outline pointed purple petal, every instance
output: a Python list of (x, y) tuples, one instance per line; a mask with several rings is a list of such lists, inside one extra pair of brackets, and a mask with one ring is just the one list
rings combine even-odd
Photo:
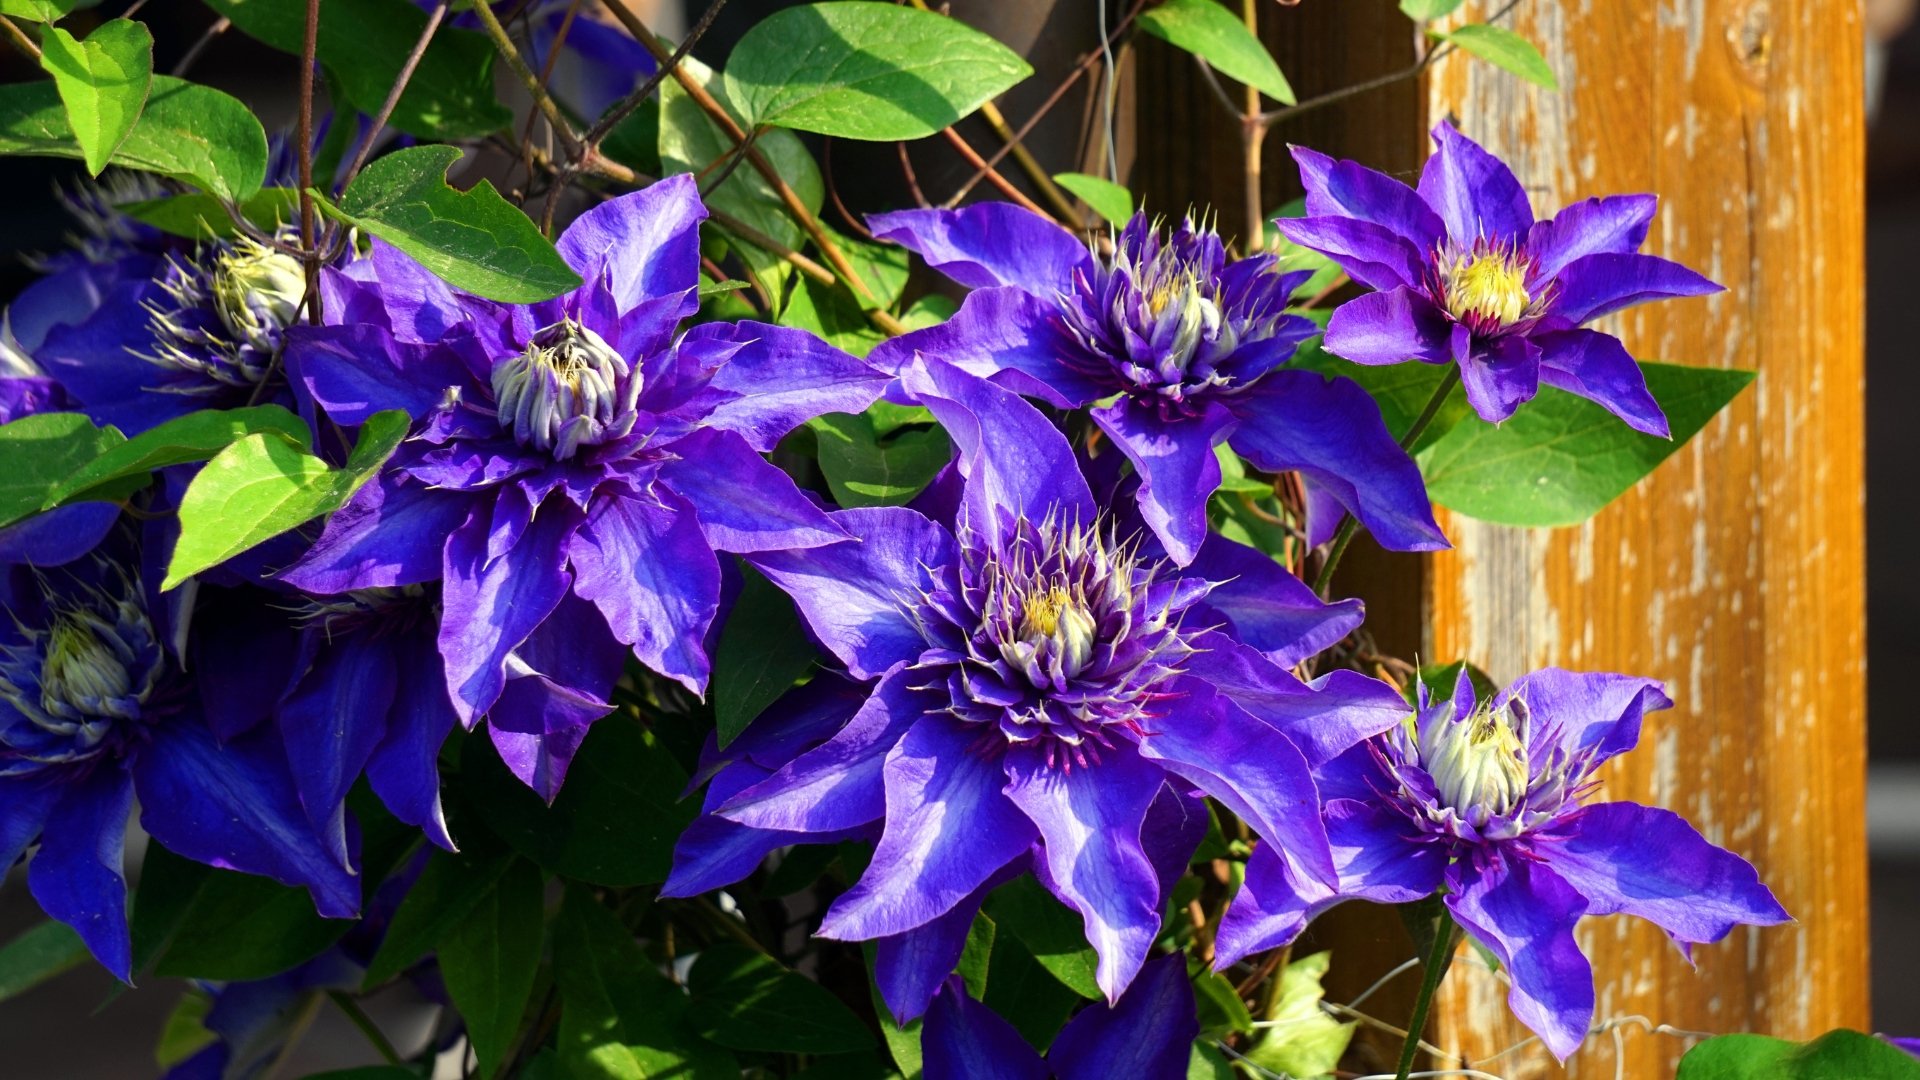
[(939, 360), (923, 356), (901, 375), (904, 387), (932, 412), (954, 441), (961, 470), (966, 479), (965, 508), (974, 529), (995, 540), (1004, 528), (1019, 517), (1038, 522), (1057, 515), (1067, 522), (1091, 523), (1097, 515), (1092, 496), (1066, 438), (1034, 407), (1012, 391), (991, 384)]
[(1306, 370), (1278, 370), (1267, 376), (1232, 407), (1243, 422), (1229, 440), (1232, 447), (1262, 470), (1273, 472), (1297, 470), (1330, 492), (1389, 550), (1441, 550), (1450, 547), (1434, 520), (1418, 468), (1392, 437), (1371, 398), (1356, 383), (1343, 377), (1330, 380)]
[(1280, 218), (1275, 223), (1281, 234), (1292, 242), (1324, 254), (1342, 267), (1355, 281), (1377, 290), (1391, 290), (1403, 287), (1419, 287), (1427, 268), (1427, 255), (1406, 239), (1385, 226), (1345, 217)]
[(868, 223), (877, 239), (899, 244), (921, 255), (930, 266), (970, 289), (1013, 285), (1043, 298), (1069, 287), (1074, 270), (1090, 265), (1089, 250), (1067, 231), (1035, 214), (1005, 202), (989, 201), (977, 203), (958, 211), (938, 209), (910, 210), (868, 216)]
[(313, 658), (311, 654), (317, 640), (295, 628), (283, 598), (260, 589), (201, 586), (192, 620), (188, 667), (196, 672), (206, 723), (222, 741), (232, 739), (271, 715)]
[(714, 811), (738, 792), (771, 776), (770, 770), (744, 760), (725, 766), (711, 781), (703, 803), (703, 813), (680, 836), (675, 845), (672, 872), (660, 893), (667, 897), (686, 897), (733, 884), (747, 877), (771, 851), (794, 844), (829, 843), (852, 837), (848, 831), (821, 834), (755, 829), (716, 815)]
[(1566, 206), (1552, 220), (1534, 223), (1528, 235), (1526, 247), (1533, 260), (1530, 273), (1538, 281), (1548, 280), (1573, 261), (1591, 253), (1635, 254), (1644, 242), (1658, 203), (1656, 195), (1630, 194), (1586, 199)]
[(1723, 287), (1681, 264), (1650, 255), (1604, 253), (1585, 256), (1562, 269), (1554, 280), (1555, 291), (1549, 314), (1577, 325), (1641, 303), (1665, 299), (1706, 295), (1724, 291)]
[(21, 778), (0, 778), (0, 874), (4, 874), (41, 832), (49, 812), (62, 794), (61, 786), (48, 784), (38, 777)]
[(1320, 599), (1312, 590), (1264, 553), (1216, 534), (1209, 535), (1183, 576), (1196, 577), (1215, 583), (1204, 602), (1230, 620), (1236, 637), (1284, 668), (1292, 666), (1334, 644), (1360, 625), (1364, 618), (1364, 607), (1358, 599), (1347, 599), (1330, 604)]
[(1447, 906), (1456, 920), (1494, 953), (1512, 980), (1508, 1001), (1514, 1016), (1537, 1034), (1562, 1062), (1585, 1041), (1596, 1003), (1592, 970), (1572, 932), (1589, 905), (1569, 883), (1543, 864), (1508, 854), (1490, 852), (1484, 869), (1463, 861), (1449, 871)]
[[(427, 343), (439, 341), (452, 327), (466, 320), (466, 313), (447, 284), (397, 248), (374, 236), (371, 240), (370, 261), (375, 272), (381, 307), (395, 338), (404, 341)], [(357, 320), (341, 319), (344, 323)]]
[[(487, 730), (503, 762), (512, 773), (550, 804), (559, 792), (570, 764), (589, 730), (589, 724), (538, 733), (510, 731), (489, 723)], [(511, 681), (502, 696), (503, 702), (510, 695), (532, 695), (547, 691), (566, 691), (538, 677)]]
[(877, 940), (873, 979), (897, 1024), (903, 1027), (926, 1012), (931, 999), (962, 957), (965, 943), (987, 894), (1024, 872), (1028, 860), (1017, 859), (1003, 867), (960, 903), (943, 915), (906, 933), (884, 937)]
[(197, 719), (183, 716), (152, 726), (152, 741), (143, 748), (132, 769), (144, 829), (170, 850), (203, 863), (274, 878), (285, 885), (306, 885), (322, 917), (351, 918), (359, 914), (360, 882), (318, 841), (296, 796), (279, 733), (273, 725), (259, 725), (244, 736), (221, 746)]
[(417, 420), (440, 403), (449, 387), (469, 387), (473, 381), (466, 366), (450, 348), (399, 341), (379, 326), (364, 323), (345, 326), (295, 327), (288, 331), (289, 363), (298, 370), (307, 389), (333, 420), (347, 426), (359, 425), (376, 412), (398, 408)]
[(1206, 499), (1220, 486), (1221, 474), (1214, 447), (1238, 421), (1222, 402), (1208, 401), (1201, 416), (1178, 421), (1162, 421), (1155, 408), (1142, 406), (1129, 397), (1092, 411), (1092, 418), (1133, 463), (1142, 480), (1137, 497), (1141, 515), (1179, 567), (1191, 563), (1208, 534)]
[(515, 547), (495, 560), (487, 559), (487, 544), (494, 516), (488, 501), (475, 502), (473, 514), (446, 539), (442, 618), (438, 642), (446, 665), (448, 686), (457, 714), (469, 726), (498, 699), (505, 681), (507, 656), (548, 616), (566, 594), (571, 581), (566, 569), (567, 541), (579, 523), (579, 514), (570, 503), (557, 498), (545, 503)]
[(433, 843), (451, 852), (454, 848), (440, 801), (437, 762), (442, 744), (458, 719), (447, 692), (444, 668), (432, 630), (425, 628), (391, 640), (399, 678), (384, 737), (367, 762), (366, 775), (375, 792), (398, 819), (422, 829)]
[(900, 508), (865, 508), (831, 514), (834, 523), (855, 537), (854, 541), (805, 550), (759, 553), (747, 560), (793, 597), (817, 639), (860, 679), (875, 678), (895, 664), (917, 658), (928, 645), (906, 605), (934, 583), (930, 574), (943, 572), (957, 560), (954, 541), (944, 529), (911, 510)]
[(1048, 1051), (1048, 1059), (1059, 1080), (1108, 1080), (1122, 1076), (1136, 1080), (1186, 1080), (1193, 1043), (1199, 1032), (1194, 996), (1182, 955), (1178, 952), (1146, 963), (1125, 995), (1112, 1007), (1098, 1001), (1077, 1015), (1058, 1035)]
[(393, 587), (436, 580), (442, 576), (444, 549), (450, 534), (468, 519), (477, 503), (471, 494), (435, 490), (395, 472), (387, 472), (374, 482), (365, 485), (329, 519), (317, 543), (280, 577), (287, 583), (314, 594), (329, 595), (360, 588)]
[(1064, 746), (1016, 745), (1007, 752), (1007, 795), (1041, 831), (1051, 888), (1062, 901), (1082, 915), (1087, 939), (1100, 956), (1095, 979), (1109, 1002), (1117, 1001), (1133, 980), (1160, 929), (1158, 874), (1139, 842), (1146, 812), (1166, 780), (1162, 770), (1123, 740), (1110, 748), (1087, 747), (1085, 757)]
[(1617, 338), (1591, 330), (1576, 330), (1536, 335), (1532, 340), (1541, 350), (1539, 381), (1599, 403), (1637, 431), (1660, 437), (1671, 437), (1667, 419), (1646, 385), (1644, 373)]
[(790, 476), (758, 455), (738, 434), (706, 428), (672, 444), (670, 452), (678, 456), (662, 466), (660, 481), (692, 503), (707, 543), (716, 550), (743, 553), (815, 547), (848, 539), (848, 534), (799, 491)]
[(1058, 306), (1051, 300), (1014, 287), (981, 288), (968, 295), (955, 315), (944, 323), (888, 340), (875, 347), (867, 359), (878, 368), (896, 373), (910, 364), (917, 353), (928, 355), (1016, 392), (1041, 397), (1062, 408), (1080, 407), (1113, 391), (1062, 362), (1061, 357), (1073, 345), (1057, 330)]
[(1246, 646), (1233, 643), (1222, 634), (1206, 634), (1198, 643), (1204, 651), (1189, 659), (1186, 671), (1216, 688), (1240, 708), (1284, 734), (1303, 753), (1311, 767), (1317, 768), (1362, 740), (1389, 730), (1412, 712), (1400, 695), (1385, 683), (1348, 670), (1332, 671), (1309, 685)]
[(821, 745), (795, 758), (767, 779), (741, 791), (716, 811), (723, 817), (755, 828), (812, 833), (852, 828), (878, 819), (888, 810), (883, 772), (889, 753), (922, 716), (941, 705), (938, 695), (908, 688), (913, 679), (902, 664), (886, 674), (866, 702), (844, 728)]
[(821, 936), (844, 940), (860, 940), (905, 932), (949, 911), (1004, 865), (1026, 851), (1038, 834), (1031, 820), (1002, 793), (1007, 781), (1000, 756), (977, 752), (982, 730), (939, 713), (922, 717), (888, 755), (885, 766), (886, 827), (870, 865), (856, 886), (835, 901), (818, 931)]
[(1556, 872), (1588, 901), (1587, 915), (1629, 914), (1655, 922), (1682, 944), (1719, 942), (1736, 925), (1775, 925), (1791, 919), (1747, 861), (1706, 841), (1687, 821), (1673, 812), (1626, 802), (1590, 804), (1556, 823), (1552, 829), (1567, 839), (1544, 839), (1534, 845)]
[(1536, 395), (1540, 379), (1540, 349), (1529, 340), (1516, 334), (1477, 342), (1470, 355), (1460, 360), (1461, 379), (1467, 399), (1481, 419), (1498, 425), (1510, 418), (1517, 409)]
[(119, 518), (120, 505), (109, 502), (85, 502), (53, 509), (0, 529), (0, 563), (21, 563), (41, 567), (59, 566), (80, 558), (100, 543)]
[(749, 321), (706, 324), (690, 330), (679, 346), (682, 350), (728, 346), (732, 355), (714, 372), (707, 389), (692, 407), (704, 411), (703, 402), (716, 402), (706, 414), (706, 424), (741, 434), (756, 451), (770, 451), (783, 435), (808, 419), (829, 412), (860, 413), (876, 400), (889, 379), (886, 373), (804, 331)]
[[(622, 313), (649, 299), (692, 290), (698, 287), (699, 240), (698, 225), (707, 216), (692, 175), (664, 179), (646, 188), (602, 203), (577, 218), (555, 244), (566, 263), (592, 283), (604, 268), (610, 268), (613, 295)], [(689, 293), (689, 313), (698, 300)]]
[(1141, 846), (1155, 869), (1159, 890), (1156, 909), (1163, 909), (1177, 880), (1185, 873), (1192, 861), (1192, 857), (1208, 831), (1208, 809), (1203, 799), (1189, 790), (1185, 781), (1169, 778), (1159, 790), (1149, 808), (1141, 829)]
[(695, 510), (686, 500), (657, 486), (654, 502), (609, 495), (601, 497), (567, 548), (575, 570), (575, 592), (599, 608), (616, 639), (631, 646), (636, 656), (650, 668), (703, 694), (711, 664), (702, 643), (718, 607), (720, 587), (719, 563), (701, 532)]
[(1523, 188), (1505, 163), (1443, 121), (1431, 131), (1438, 148), (1424, 168), (1418, 187), (1419, 195), (1442, 217), (1454, 242), (1464, 247), (1479, 238), (1516, 245), (1525, 239), (1535, 220)]
[(1497, 707), (1518, 696), (1528, 704), (1536, 734), (1532, 739), (1534, 765), (1543, 764), (1547, 755), (1560, 746), (1577, 753), (1591, 751), (1600, 762), (1633, 748), (1638, 743), (1643, 715), (1673, 706), (1659, 680), (1609, 673), (1572, 672), (1557, 668), (1546, 668), (1527, 674), (1506, 688), (1493, 702)]
[(1323, 154), (1298, 146), (1290, 146), (1306, 189), (1306, 211), (1309, 216), (1346, 216), (1380, 225), (1409, 240), (1421, 252), (1433, 250), (1445, 239), (1445, 224), (1411, 187), (1391, 177), (1348, 160), (1337, 161)]
[(58, 804), (49, 812), (39, 850), (29, 868), (29, 888), (47, 915), (70, 925), (84, 939), (97, 960), (123, 982), (130, 981), (131, 949), (126, 912), (126, 885), (123, 873), (123, 845), (128, 816), (132, 809), (133, 787), (121, 769), (108, 766), (67, 787)]
[(959, 975), (949, 976), (932, 999), (921, 1032), (924, 1080), (1050, 1080), (1053, 1072), (1013, 1026), (989, 1008), (969, 996)]
[(344, 799), (386, 732), (386, 719), (395, 697), (399, 675), (391, 642), (365, 634), (350, 634), (322, 647), (311, 669), (278, 711), (278, 721), (297, 790), (314, 829), (344, 867), (349, 865)]
[(1437, 364), (1451, 361), (1452, 322), (1424, 294), (1412, 288), (1400, 287), (1366, 294), (1335, 308), (1329, 320), (1324, 345), (1327, 351), (1351, 361), (1367, 365), (1390, 365), (1414, 360)]

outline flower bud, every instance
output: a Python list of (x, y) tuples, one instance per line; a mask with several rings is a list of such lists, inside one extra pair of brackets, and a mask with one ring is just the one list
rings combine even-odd
[(212, 282), (216, 313), (233, 336), (259, 350), (270, 352), (277, 346), (280, 332), (295, 321), (305, 290), (305, 277), (300, 263), (290, 256), (243, 238), (232, 248), (217, 256)]

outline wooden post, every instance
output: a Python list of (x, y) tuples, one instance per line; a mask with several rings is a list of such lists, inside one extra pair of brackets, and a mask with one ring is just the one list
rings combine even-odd
[[(1648, 719), (1640, 748), (1607, 771), (1601, 798), (1629, 798), (1679, 811), (1713, 840), (1749, 857), (1797, 921), (1696, 949), (1693, 969), (1654, 926), (1623, 917), (1587, 919), (1579, 936), (1597, 971), (1599, 1020), (1634, 1014), (1692, 1032), (1756, 1031), (1795, 1039), (1869, 1023), (1864, 815), (1863, 218), (1862, 28), (1855, 0), (1520, 1), (1510, 25), (1541, 46), (1563, 89), (1549, 94), (1457, 53), (1430, 75), (1428, 106), (1513, 164), (1542, 215), (1591, 194), (1655, 191), (1663, 202), (1646, 250), (1690, 264), (1729, 287), (1717, 297), (1648, 305), (1602, 321), (1641, 359), (1758, 369), (1759, 381), (1658, 471), (1584, 527), (1556, 530), (1499, 529), (1449, 514), (1441, 522), (1457, 548), (1429, 560), (1427, 657), (1472, 659), (1502, 682), (1543, 664), (1662, 677), (1677, 706)], [(1464, 960), (1444, 992), (1435, 1039), (1475, 1063), (1527, 1037), (1503, 1008), (1504, 987)], [(1632, 1029), (1591, 1039), (1567, 1070), (1581, 1076), (1668, 1077), (1690, 1041)], [(1560, 1074), (1538, 1044), (1485, 1066), (1509, 1079)], [(1475, 0), (1454, 21), (1482, 21), (1491, 5)]]

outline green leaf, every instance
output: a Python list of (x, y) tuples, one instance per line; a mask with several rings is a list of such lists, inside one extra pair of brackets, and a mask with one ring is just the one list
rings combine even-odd
[(0, 0), (0, 15), (44, 23), (53, 23), (79, 6), (76, 0)]
[(1236, 1080), (1236, 1073), (1223, 1055), (1211, 1044), (1205, 1041), (1196, 1041), (1192, 1047), (1187, 1074), (1187, 1080)]
[[(117, 210), (171, 234), (193, 239), (217, 238), (229, 239), (240, 234), (218, 199), (208, 194), (198, 192), (118, 205)], [(270, 232), (297, 219), (297, 193), (292, 188), (262, 188), (241, 206), (241, 214), (255, 226)]]
[(602, 155), (648, 175), (662, 175), (663, 171), (659, 151), (660, 101), (657, 95), (646, 99), (603, 138), (600, 148)]
[(1488, 24), (1468, 24), (1441, 36), (1460, 48), (1546, 90), (1557, 92), (1559, 88), (1554, 73), (1534, 45), (1514, 32)]
[(359, 439), (345, 467), (336, 471), (281, 432), (271, 430), (247, 435), (220, 451), (191, 481), (179, 507), (180, 533), (162, 590), (170, 590), (192, 576), (279, 534), (340, 507), (380, 468), (406, 434), (410, 419), (400, 410), (388, 410), (371, 416), (361, 428)]
[(695, 1035), (685, 1022), (689, 998), (666, 979), (636, 943), (628, 929), (583, 886), (569, 884), (554, 934), (554, 975), (564, 1004), (557, 1047), (574, 1080), (640, 1080), (670, 1076), (680, 1080), (738, 1080), (739, 1068), (729, 1052)]
[(205, 877), (189, 910), (185, 913), (154, 968), (156, 975), (222, 980), (261, 979), (285, 971), (320, 954), (356, 924), (353, 919), (324, 919), (316, 914), (307, 889), (283, 885), (269, 878), (213, 868)]
[(943, 323), (957, 313), (959, 305), (953, 299), (942, 294), (932, 293), (918, 298), (898, 320), (909, 331), (922, 329)]
[(450, 997), (464, 1020), (483, 1078), (492, 1076), (502, 1064), (525, 1011), (539, 963), (544, 929), (543, 877), (538, 867), (521, 857), (485, 892), (464, 918), (437, 945), (437, 957)]
[(1222, 471), (1222, 480), (1219, 491), (1232, 494), (1247, 494), (1261, 499), (1273, 495), (1273, 488), (1271, 484), (1246, 475), (1247, 464), (1227, 444), (1223, 443), (1215, 447), (1215, 455)]
[(1358, 1021), (1342, 1023), (1329, 1016), (1318, 1005), (1325, 993), (1322, 983), (1332, 955), (1325, 951), (1289, 962), (1281, 976), (1280, 995), (1273, 1012), (1272, 1025), (1261, 1030), (1259, 1039), (1247, 1053), (1249, 1058), (1262, 1068), (1296, 1077), (1320, 1077), (1332, 1073), (1349, 1044)]
[(1707, 1039), (1690, 1049), (1679, 1061), (1675, 1080), (1920, 1080), (1920, 1061), (1889, 1043), (1853, 1030), (1835, 1029), (1806, 1044), (1752, 1034), (1732, 1034)]
[[(1477, 699), (1485, 701), (1498, 694), (1500, 688), (1481, 668), (1466, 661), (1456, 661), (1443, 665), (1426, 665), (1419, 668), (1417, 674), (1418, 682), (1427, 686), (1431, 694), (1437, 697), (1451, 696), (1462, 669), (1466, 671)], [(1415, 685), (1410, 683), (1405, 692), (1410, 706), (1417, 702)]]
[(303, 446), (312, 440), (307, 423), (277, 404), (230, 410), (204, 410), (175, 418), (112, 447), (68, 476), (51, 490), (42, 503), (42, 509), (97, 498), (104, 486), (132, 479), (143, 479), (153, 470), (172, 465), (208, 460), (235, 441), (253, 433), (279, 432)]
[(852, 1052), (876, 1046), (871, 1034), (859, 1017), (829, 990), (756, 951), (729, 941), (707, 946), (693, 966), (689, 981), (692, 996), (686, 1017), (692, 1029), (713, 1042), (732, 1049), (817, 1054)]
[(65, 478), (125, 440), (115, 428), (97, 428), (83, 413), (39, 413), (0, 426), (0, 527), (37, 513)]
[(462, 834), (460, 853), (435, 849), (420, 876), (400, 904), (363, 980), (363, 990), (369, 990), (398, 974), (431, 950), (470, 914), (482, 896), (494, 888), (519, 857), (502, 845)]
[(990, 894), (984, 907), (1001, 932), (1008, 932), (1021, 941), (1043, 967), (1085, 999), (1103, 997), (1095, 979), (1098, 957), (1085, 938), (1083, 918), (1058, 900), (1030, 874), (1024, 874)]
[(868, 141), (912, 140), (935, 134), (1032, 74), (1032, 67), (1004, 45), (954, 19), (892, 4), (848, 0), (790, 7), (760, 21), (737, 43), (728, 61), (725, 78), (730, 96), (754, 126), (768, 125)]
[[(411, 135), (435, 139), (477, 138), (506, 127), (512, 114), (495, 99), (493, 87), (494, 48), (482, 34), (442, 24), (416, 68), (389, 121), (392, 126)], [(316, 56), (362, 114), (376, 115), (425, 26), (427, 12), (403, 0), (323, 0)], [(243, 32), (283, 52), (300, 55), (304, 40), (305, 0), (210, 0), (210, 5)]]
[(1044, 1052), (1083, 999), (1044, 967), (1018, 938), (996, 926), (982, 1002), (1009, 1021), (1029, 1044)]
[(1464, 0), (1400, 0), (1399, 9), (1413, 20), (1421, 22), (1430, 21), (1444, 17), (1460, 7)]
[[(266, 169), (267, 141), (259, 121), (239, 100), (212, 88), (156, 74), (152, 79), (145, 109), (109, 163), (162, 174), (200, 187), (222, 198), (243, 201), (259, 190)], [(32, 82), (0, 85), (0, 154), (65, 157), (85, 160), (53, 82)]]
[(718, 747), (725, 748), (765, 708), (792, 687), (811, 667), (818, 655), (806, 635), (791, 599), (756, 570), (743, 563), (744, 585), (724, 628), (714, 656), (711, 687)]
[(458, 147), (431, 144), (388, 153), (364, 168), (344, 193), (337, 207), (320, 199), (328, 214), (390, 242), (448, 283), (479, 296), (507, 303), (533, 303), (555, 297), (579, 286), (583, 281), (525, 214), (501, 197), (488, 180), (483, 179), (470, 191), (460, 192), (445, 183), (446, 170), (462, 156)]
[(1253, 1018), (1231, 982), (1209, 968), (1199, 957), (1189, 954), (1187, 962), (1188, 976), (1193, 985), (1202, 1035), (1218, 1038), (1233, 1033), (1252, 1033)]
[(949, 436), (937, 425), (890, 434), (879, 431), (871, 410), (861, 414), (829, 413), (807, 422), (817, 438), (819, 465), (837, 502), (844, 508), (905, 505), (923, 490), (953, 457)]
[(997, 927), (984, 912), (976, 912), (955, 971), (961, 975), (969, 995), (982, 1000), (988, 989), (990, 963)]
[(577, 880), (614, 887), (659, 883), (669, 875), (674, 843), (699, 812), (699, 799), (679, 799), (689, 776), (655, 736), (628, 715), (616, 714), (593, 724), (573, 761), (564, 786), (551, 807), (506, 768), (488, 738), (468, 738), (463, 745), (460, 779), (468, 800), (497, 835), (551, 871)]
[(1252, 87), (1287, 106), (1298, 103), (1291, 86), (1269, 53), (1241, 19), (1215, 0), (1171, 0), (1145, 11), (1137, 18), (1141, 29), (1206, 60), (1217, 71)]
[(77, 966), (89, 958), (90, 952), (78, 933), (64, 923), (48, 919), (21, 933), (0, 949), (0, 1002), (13, 997)]
[(878, 947), (870, 940), (861, 943), (868, 979), (871, 1003), (888, 1053), (904, 1080), (921, 1080), (923, 1073), (923, 1058), (921, 1046), (921, 1019), (917, 1018), (902, 1026), (897, 1023), (873, 979)]
[(876, 296), (874, 300), (858, 297), (862, 309), (891, 308), (904, 290), (909, 276), (909, 253), (903, 246), (871, 242), (846, 236), (823, 224), (822, 228), (841, 250), (858, 276)]
[(1100, 177), (1074, 172), (1066, 172), (1053, 175), (1054, 181), (1079, 197), (1105, 220), (1116, 225), (1125, 225), (1134, 212), (1134, 205), (1131, 194), (1127, 188)]
[(133, 129), (147, 97), (152, 74), (152, 37), (144, 24), (118, 17), (97, 27), (82, 42), (60, 27), (48, 27), (41, 40), (41, 65), (53, 78), (90, 175), (97, 176), (106, 167), (113, 154)]
[(162, 1070), (166, 1070), (219, 1040), (219, 1035), (205, 1027), (203, 1022), (214, 1004), (211, 997), (202, 991), (189, 987), (182, 995), (167, 1020), (155, 1049), (155, 1060)]
[(1666, 414), (1674, 438), (1668, 440), (1635, 432), (1596, 403), (1548, 386), (1499, 427), (1468, 414), (1444, 436), (1416, 453), (1432, 500), (1461, 513), (1497, 524), (1533, 527), (1574, 525), (1586, 520), (1649, 473), (1702, 428), (1756, 376), (1751, 371), (1641, 363), (1648, 387)]
[(175, 854), (149, 837), (142, 861), (138, 885), (133, 900), (130, 922), (132, 951), (131, 970), (136, 978), (140, 977), (170, 942), (174, 932), (192, 906), (202, 886), (214, 868)]
[[(657, 155), (663, 175), (702, 173), (734, 148), (730, 139), (676, 81), (670, 78), (661, 85)], [(703, 202), (792, 249), (800, 249), (807, 237), (789, 216), (773, 186), (749, 163), (741, 163), (718, 186), (707, 192), (719, 173), (702, 177)], [(752, 144), (812, 214), (818, 216), (825, 197), (824, 182), (812, 154), (793, 132), (777, 129), (762, 131)], [(779, 294), (793, 268), (786, 260), (743, 241), (732, 246), (769, 292)], [(681, 69), (705, 89), (738, 123), (742, 115), (728, 98), (723, 79), (691, 56), (682, 59)]]
[(800, 276), (777, 321), (781, 325), (807, 330), (836, 347), (863, 358), (885, 338), (870, 325), (856, 301), (844, 290), (821, 283), (810, 276)]

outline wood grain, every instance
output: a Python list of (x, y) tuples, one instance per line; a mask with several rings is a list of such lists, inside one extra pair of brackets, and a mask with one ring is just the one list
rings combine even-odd
[[(1609, 769), (1601, 798), (1630, 798), (1681, 812), (1711, 839), (1751, 859), (1798, 922), (1698, 948), (1693, 969), (1654, 926), (1621, 917), (1586, 920), (1579, 936), (1596, 969), (1600, 1019), (1632, 1015), (1698, 1032), (1758, 1031), (1793, 1038), (1868, 1024), (1864, 806), (1863, 162), (1861, 24), (1852, 0), (1521, 0), (1512, 25), (1544, 50), (1564, 90), (1547, 94), (1469, 58), (1443, 60), (1428, 80), (1429, 115), (1457, 117), (1463, 130), (1515, 165), (1540, 214), (1593, 194), (1652, 190), (1663, 202), (1646, 250), (1690, 264), (1729, 287), (1719, 296), (1644, 306), (1602, 321), (1639, 358), (1758, 369), (1758, 382), (1654, 474), (1584, 527), (1559, 530), (1506, 529), (1443, 515), (1456, 549), (1428, 561), (1426, 657), (1473, 659), (1502, 682), (1543, 664), (1662, 677), (1677, 706), (1648, 720), (1640, 749)], [(1503, 1007), (1504, 987), (1466, 961), (1445, 987), (1435, 1039), (1474, 1063), (1527, 1037)], [(1592, 1038), (1566, 1069), (1573, 1076), (1668, 1077), (1690, 1041), (1631, 1030)], [(1510, 1080), (1561, 1073), (1537, 1044), (1485, 1066)], [(1474, 2), (1454, 20), (1481, 21), (1487, 7)]]

